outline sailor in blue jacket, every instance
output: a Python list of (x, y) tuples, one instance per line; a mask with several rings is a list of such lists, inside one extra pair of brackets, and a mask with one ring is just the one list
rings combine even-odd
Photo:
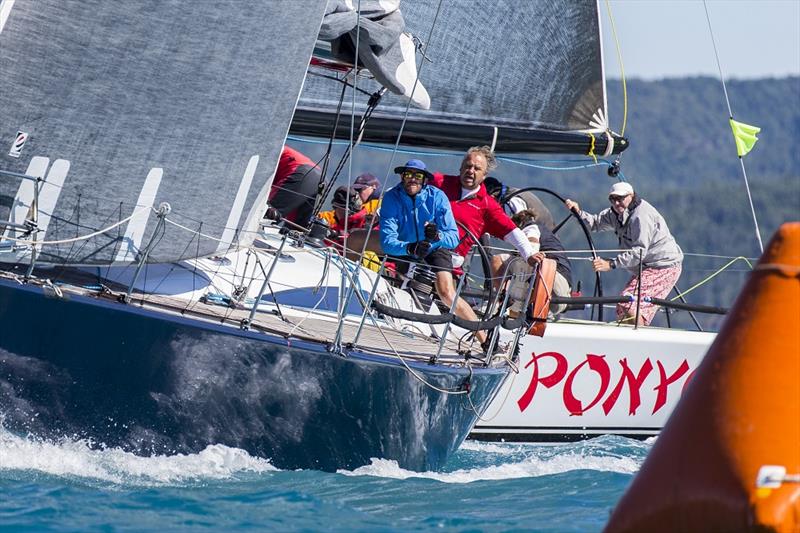
[[(427, 263), (436, 274), (435, 287), (440, 300), (449, 307), (456, 299), (455, 314), (464, 319), (474, 321), (478, 319), (471, 307), (461, 297), (457, 298), (452, 280), (452, 251), (459, 243), (458, 231), (449, 200), (443, 191), (427, 183), (433, 176), (422, 161), (410, 160), (404, 165), (394, 169), (401, 176), (401, 183), (385, 193), (381, 207), (380, 235), (383, 252), (393, 256)], [(488, 350), (488, 339), (484, 331), (476, 331), (476, 337), (484, 350)]]
[(428, 186), (427, 182), (432, 176), (422, 161), (414, 159), (401, 166), (394, 169), (399, 174), (402, 182), (385, 193), (381, 207), (380, 231), (381, 245), (384, 253), (397, 257), (406, 257), (429, 264), (438, 277), (441, 271), (448, 275), (452, 270), (452, 260), (450, 251), (458, 245), (458, 231), (449, 201), (441, 190), (432, 186)]

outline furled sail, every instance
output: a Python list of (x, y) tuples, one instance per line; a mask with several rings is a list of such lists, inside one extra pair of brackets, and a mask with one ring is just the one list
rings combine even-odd
[[(594, 153), (602, 154), (606, 148), (607, 112), (598, 5), (594, 0), (543, 1), (493, 0), (416, 0), (398, 2), (407, 32), (427, 43), (424, 54), (430, 61), (419, 64), (420, 80), (430, 97), (430, 110), (410, 105), (402, 143), (445, 148), (461, 148), (477, 143), (491, 145), (496, 136), (497, 151), (586, 153), (592, 144), (590, 133), (596, 137)], [(322, 76), (309, 76), (292, 125), (293, 133), (312, 135), (329, 135), (342, 87)], [(375, 110), (365, 132), (364, 139), (381, 142), (394, 142), (407, 108), (407, 99), (387, 92)], [(372, 93), (380, 87), (375, 80), (359, 78), (358, 87)], [(396, 7), (397, 2), (361, 0), (362, 12), (369, 13), (374, 3)], [(366, 108), (366, 97), (361, 97), (356, 112), (363, 113)], [(370, 32), (362, 31), (359, 40), (370, 40)], [(349, 112), (352, 100), (347, 96), (344, 107)], [(624, 140), (619, 139), (615, 152), (624, 148)], [(346, 138), (344, 130), (337, 133)]]
[[(191, 2), (180, 0), (138, 0), (133, 2), (98, 0), (37, 0), (6, 3), (0, 43), (0, 221), (22, 222), (30, 214), (34, 196), (32, 182), (11, 179), (9, 172), (39, 177), (37, 240), (58, 244), (39, 244), (41, 262), (93, 265), (133, 261), (146, 252), (150, 261), (172, 261), (185, 257), (211, 254), (236, 242), (248, 242), (265, 205), (266, 187), (271, 181), (320, 27), (327, 0), (282, 0)], [(21, 231), (0, 227), (0, 242), (19, 237)], [(165, 201), (172, 208), (164, 223), (153, 210)], [(88, 239), (79, 239), (120, 222), (126, 222)], [(0, 253), (0, 262), (14, 254)]]

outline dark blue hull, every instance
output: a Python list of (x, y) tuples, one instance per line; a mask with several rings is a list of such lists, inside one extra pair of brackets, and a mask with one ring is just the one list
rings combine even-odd
[(51, 439), (66, 437), (90, 438), (95, 445), (118, 447), (143, 455), (198, 452), (212, 443), (242, 448), (282, 469), (302, 468), (323, 470), (350, 469), (369, 463), (371, 458), (395, 459), (403, 469), (424, 470), (441, 468), (471, 430), (477, 416), (472, 407), (483, 410), (504, 381), (508, 369), (464, 369), (413, 363), (414, 370), (430, 383), (441, 389), (457, 389), (469, 380), (470, 396), (439, 393), (419, 381), (397, 360), (352, 352), (346, 357), (329, 353), (320, 344), (294, 341), (288, 346), (284, 339), (116, 303), (76, 295), (65, 299), (46, 297), (40, 288), (0, 281), (0, 416), (6, 429)]

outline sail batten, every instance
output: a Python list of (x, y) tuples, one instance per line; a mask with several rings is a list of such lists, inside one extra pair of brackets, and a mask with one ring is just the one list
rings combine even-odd
[[(250, 234), (241, 230), (251, 221), (230, 214), (235, 205), (239, 213), (257, 211), (253, 205), (274, 171), (324, 13), (326, 0), (265, 0), (249, 3), (226, 1), (201, 4), (172, 0), (128, 2), (38, 0), (13, 4), (0, 37), (0, 169), (23, 173), (34, 158), (66, 161), (69, 165), (47, 234), (48, 241), (92, 233), (132, 214), (151, 168), (163, 169), (163, 177), (152, 200), (154, 206), (167, 201), (177, 221), (215, 239), (202, 238), (190, 231), (170, 229), (150, 254), (151, 260), (168, 262), (191, 256), (215, 253), (223, 240), (233, 236), (245, 245)], [(118, 257), (130, 258), (122, 231), (83, 242), (77, 254), (75, 247), (44, 247), (41, 259), (55, 263), (111, 263)], [(0, 180), (0, 219), (8, 220), (19, 182)], [(148, 243), (157, 223), (151, 216), (143, 233), (137, 228), (137, 241)], [(8, 150), (20, 131), (28, 136), (16, 158)], [(243, 173), (254, 159), (257, 163), (245, 191), (241, 187)], [(237, 227), (225, 229), (232, 220)]]

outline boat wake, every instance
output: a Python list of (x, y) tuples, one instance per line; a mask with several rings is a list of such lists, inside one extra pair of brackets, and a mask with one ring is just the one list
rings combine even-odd
[(251, 456), (246, 451), (221, 445), (210, 445), (197, 454), (184, 454), (141, 457), (117, 448), (95, 449), (90, 441), (84, 439), (72, 440), (65, 438), (58, 442), (50, 442), (28, 437), (22, 437), (8, 431), (0, 425), (0, 475), (14, 471), (104, 482), (122, 486), (169, 486), (194, 484), (200, 481), (228, 479), (236, 479), (245, 475), (277, 471), (267, 460)]
[[(195, 485), (199, 482), (252, 479), (253, 475), (280, 471), (267, 460), (250, 455), (246, 451), (221, 445), (210, 445), (199, 453), (141, 457), (117, 448), (95, 448), (90, 440), (65, 438), (55, 442), (20, 436), (7, 430), (0, 425), (0, 475), (23, 472), (124, 486), (150, 487)], [(568, 444), (548, 445), (465, 442), (443, 472), (417, 472), (400, 468), (395, 460), (373, 459), (371, 464), (351, 470), (338, 470), (337, 474), (352, 477), (369, 477), (389, 479), (426, 479), (452, 484), (461, 484), (490, 480), (495, 481), (556, 475), (579, 470), (627, 474), (633, 474), (638, 471), (654, 439), (642, 442), (615, 436), (604, 436), (592, 440)]]
[(577, 443), (549, 445), (465, 442), (449, 463), (446, 472), (415, 472), (400, 468), (395, 461), (373, 459), (371, 464), (351, 471), (339, 470), (338, 473), (351, 476), (371, 476), (398, 479), (420, 478), (455, 484), (489, 480), (500, 480), (539, 477), (581, 470), (627, 474), (633, 474), (638, 471), (655, 439), (639, 441), (613, 436), (605, 436)]

